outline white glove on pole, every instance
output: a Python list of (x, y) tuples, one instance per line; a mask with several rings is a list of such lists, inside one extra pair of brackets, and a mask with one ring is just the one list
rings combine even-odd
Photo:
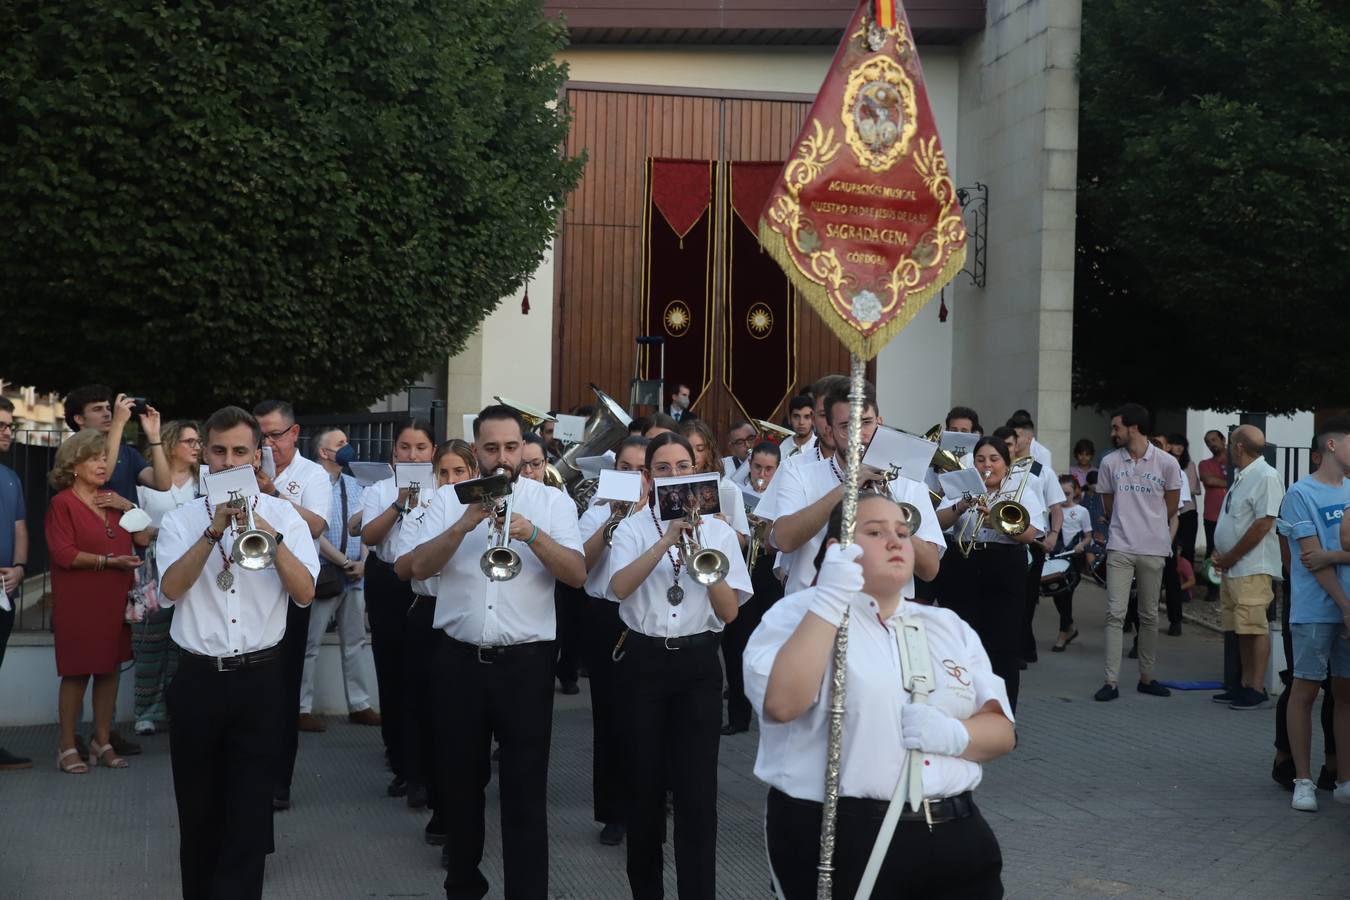
[(959, 757), (969, 744), (970, 736), (962, 722), (935, 707), (927, 705), (909, 704), (902, 708), (901, 719), (902, 743), (905, 748), (932, 754)]
[(815, 587), (816, 597), (811, 606), (810, 611), (837, 627), (842, 619), (845, 609), (849, 608), (870, 610), (873, 600), (863, 592), (864, 582), (863, 570), (859, 561), (863, 552), (858, 544), (845, 545), (833, 544), (827, 550), (819, 570)]

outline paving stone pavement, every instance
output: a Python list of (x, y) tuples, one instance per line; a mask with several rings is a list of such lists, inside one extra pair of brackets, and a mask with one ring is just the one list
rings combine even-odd
[[(1046, 652), (1024, 675), (1017, 751), (989, 766), (977, 797), (1002, 844), (1008, 897), (1339, 898), (1350, 896), (1350, 807), (1338, 806), (1322, 791), (1317, 815), (1291, 811), (1288, 795), (1268, 780), (1274, 711), (1239, 713), (1209, 702), (1209, 692), (1177, 692), (1166, 700), (1133, 692), (1134, 664), (1125, 661), (1121, 699), (1104, 705), (1090, 699), (1101, 680), (1101, 590), (1084, 584), (1077, 604), (1082, 634), (1063, 655)], [(17, 900), (132, 898), (178, 897), (176, 820), (165, 736), (152, 737), (127, 771), (98, 769), (83, 777), (64, 776), (55, 770), (56, 729), (49, 727), (0, 729), (0, 745), (38, 760), (35, 770), (0, 773), (0, 899)], [(302, 734), (292, 809), (275, 817), (278, 853), (268, 859), (266, 898), (432, 898), (442, 896), (438, 850), (421, 843), (424, 816), (387, 797), (377, 730), (331, 720), (326, 734)], [(551, 893), (557, 900), (627, 898), (623, 849), (599, 846), (590, 816), (590, 717), (585, 691), (580, 697), (557, 697), (550, 783)], [(767, 900), (770, 896), (762, 843), (763, 788), (752, 776), (754, 733), (723, 739), (720, 772), (718, 896), (730, 900)], [(1222, 660), (1219, 636), (1188, 624), (1183, 637), (1160, 636), (1160, 678), (1212, 678)], [(485, 871), (500, 897), (500, 856), (495, 789), (490, 788)], [(1036, 623), (1046, 647), (1056, 628), (1053, 607), (1044, 602)], [(1314, 766), (1321, 765), (1321, 732), (1314, 734)], [(676, 896), (668, 850), (668, 897)]]

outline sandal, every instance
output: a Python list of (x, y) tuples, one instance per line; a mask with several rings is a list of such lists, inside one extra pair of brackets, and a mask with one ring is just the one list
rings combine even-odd
[[(73, 747), (59, 752), (57, 763), (59, 770), (67, 774), (86, 774), (90, 768), (80, 755), (77, 748)], [(74, 757), (73, 761), (68, 759)]]
[(128, 764), (126, 760), (116, 754), (111, 745), (101, 745), (91, 737), (90, 742), (91, 751), (100, 766), (117, 769), (127, 768)]

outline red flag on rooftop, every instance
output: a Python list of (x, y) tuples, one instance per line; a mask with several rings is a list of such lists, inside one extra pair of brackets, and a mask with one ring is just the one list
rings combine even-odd
[(929, 102), (913, 36), (901, 0), (861, 0), (791, 154), (766, 203), (759, 222), (760, 242), (851, 352), (872, 359), (964, 265), (966, 233)]

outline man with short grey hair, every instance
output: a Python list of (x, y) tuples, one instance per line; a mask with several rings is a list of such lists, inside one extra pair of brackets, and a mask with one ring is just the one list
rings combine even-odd
[(301, 731), (321, 732), (327, 728), (313, 712), (315, 670), (323, 635), (331, 621), (336, 620), (341, 647), (341, 658), (349, 720), (355, 724), (378, 726), (382, 720), (372, 708), (361, 658), (366, 639), (364, 592), (364, 554), (360, 538), (351, 534), (352, 527), (361, 520), (361, 487), (354, 477), (343, 472), (343, 467), (356, 456), (343, 430), (329, 426), (319, 431), (312, 440), (312, 455), (327, 474), (333, 489), (326, 532), (319, 537), (320, 564), (340, 567), (344, 580), (342, 592), (326, 599), (314, 598), (309, 624), (300, 697), (298, 726)]
[(1220, 597), (1222, 631), (1236, 633), (1241, 657), (1242, 677), (1240, 688), (1215, 695), (1215, 702), (1228, 702), (1236, 710), (1260, 709), (1270, 701), (1263, 684), (1270, 649), (1267, 609), (1273, 598), (1273, 581), (1281, 576), (1281, 556), (1274, 526), (1285, 494), (1280, 477), (1264, 458), (1265, 435), (1253, 425), (1242, 425), (1230, 434), (1229, 450), (1236, 476), (1224, 499), (1214, 531), (1214, 549), (1210, 557), (1216, 570), (1221, 572)]

